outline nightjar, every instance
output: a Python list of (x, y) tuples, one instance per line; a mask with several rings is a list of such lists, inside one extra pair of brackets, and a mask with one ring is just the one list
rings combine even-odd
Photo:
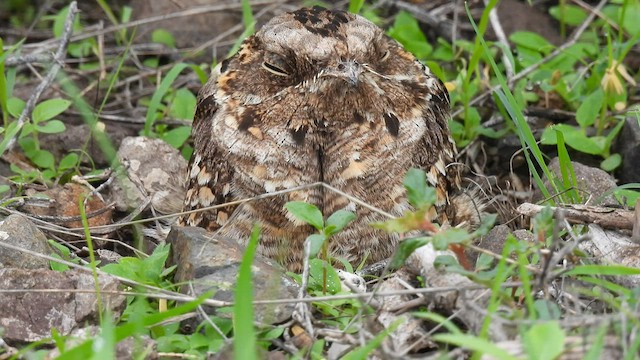
[[(192, 132), (194, 152), (190, 161), (185, 210), (193, 210), (321, 181), (338, 188), (376, 207), (399, 216), (410, 208), (402, 182), (407, 169), (414, 167), (426, 170), (428, 182), (438, 190), (438, 220), (457, 223), (456, 194), (460, 193), (460, 168), (454, 165), (456, 149), (448, 128), (449, 98), (443, 83), (425, 66), (381, 29), (363, 17), (342, 11), (314, 7), (302, 9), (275, 17), (254, 35), (246, 39), (237, 54), (219, 64), (200, 92)], [(341, 257), (355, 264), (365, 259), (368, 264), (390, 257), (399, 241), (398, 235), (390, 235), (369, 226), (371, 222), (385, 220), (382, 216), (358, 205), (331, 191), (316, 187), (238, 205), (184, 215), (179, 221), (179, 225), (198, 226), (245, 243), (255, 222), (261, 223), (260, 253), (275, 259), (291, 270), (301, 270), (304, 241), (315, 230), (292, 216), (283, 208), (287, 201), (304, 201), (317, 205), (326, 216), (340, 209), (355, 211), (358, 217), (352, 224), (330, 239), (329, 247), (333, 257)], [(462, 204), (463, 212), (468, 213), (470, 208)]]

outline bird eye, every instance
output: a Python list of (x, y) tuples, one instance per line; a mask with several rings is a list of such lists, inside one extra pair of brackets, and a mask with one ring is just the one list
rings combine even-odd
[(384, 54), (380, 60), (382, 62), (383, 62), (388, 59), (389, 55), (390, 57), (390, 53), (387, 49)]
[(266, 70), (278, 76), (289, 77), (287, 76), (291, 75), (284, 70), (272, 64), (265, 61), (265, 62), (262, 63), (262, 67)]

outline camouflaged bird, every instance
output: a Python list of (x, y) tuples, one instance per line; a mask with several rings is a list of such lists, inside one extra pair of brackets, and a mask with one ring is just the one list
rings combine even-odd
[[(467, 201), (460, 200), (462, 211), (458, 212), (453, 204), (460, 189), (459, 167), (453, 165), (456, 149), (448, 128), (449, 98), (443, 83), (425, 66), (381, 29), (363, 17), (342, 11), (315, 7), (302, 9), (275, 17), (254, 35), (245, 40), (238, 53), (215, 68), (212, 76), (200, 92), (192, 133), (194, 152), (190, 162), (185, 210), (193, 210), (322, 181), (358, 198), (371, 205), (396, 215), (410, 209), (402, 182), (406, 171), (413, 167), (425, 169), (429, 183), (438, 189), (438, 220), (457, 223), (472, 210)], [(370, 222), (385, 220), (382, 216), (358, 205), (344, 197), (320, 187), (316, 187), (238, 205), (188, 214), (180, 219), (179, 224), (205, 228), (245, 243), (255, 222), (261, 223), (261, 240), (259, 250), (263, 255), (276, 259), (291, 270), (301, 270), (304, 239), (315, 230), (295, 218), (283, 208), (287, 201), (304, 201), (317, 205), (326, 216), (340, 209), (356, 211), (358, 218), (344, 230), (331, 238), (329, 247), (333, 256), (341, 257), (356, 265), (365, 258), (367, 263), (377, 262), (391, 256), (400, 238), (369, 227)]]

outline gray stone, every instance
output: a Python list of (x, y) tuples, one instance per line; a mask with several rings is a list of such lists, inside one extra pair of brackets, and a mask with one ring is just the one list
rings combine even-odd
[[(20, 343), (37, 341), (50, 337), (53, 327), (63, 336), (70, 334), (73, 330), (89, 323), (97, 323), (99, 317), (95, 292), (94, 278), (91, 273), (75, 269), (64, 272), (43, 269), (31, 270), (12, 268), (0, 269), (0, 327), (4, 329), (3, 338), (8, 343)], [(125, 297), (121, 295), (113, 295), (104, 293), (101, 297), (102, 304), (104, 309), (109, 309), (114, 316), (118, 317), (125, 304)], [(98, 279), (101, 291), (112, 292), (117, 290), (119, 283), (114, 277), (99, 274)]]
[[(0, 222), (0, 242), (6, 243), (24, 249), (46, 255), (51, 255), (54, 251), (47, 242), (46, 236), (30, 221), (25, 216), (14, 214), (7, 217), (4, 221)], [(11, 267), (27, 269), (49, 268), (49, 261), (45, 259), (20, 251), (0, 246), (0, 268), (7, 267)]]
[[(535, 241), (535, 237), (533, 233), (527, 230), (522, 229), (516, 230), (512, 230), (507, 225), (501, 224), (495, 226), (489, 233), (482, 237), (477, 245), (479, 247), (497, 254), (502, 254), (503, 248), (507, 238), (511, 233), (517, 240), (531, 242)], [(470, 250), (464, 251), (470, 259), (475, 263), (479, 254), (477, 252)]]
[[(238, 272), (240, 267), (244, 250), (235, 240), (217, 236), (201, 228), (189, 227), (173, 227), (167, 239), (172, 246), (173, 260), (177, 266), (175, 277), (175, 283), (193, 282), (194, 295), (199, 295), (211, 289), (215, 289), (214, 299), (222, 301), (232, 301)], [(283, 273), (280, 267), (272, 261), (257, 254), (254, 259), (252, 268), (253, 274), (254, 300), (265, 300), (289, 298), (295, 298), (298, 290), (298, 285)], [(290, 318), (294, 308), (292, 304), (279, 304), (277, 305), (258, 305), (254, 307), (256, 321), (273, 324), (283, 322)], [(186, 285), (182, 291), (186, 292), (190, 289)], [(216, 309), (206, 308), (208, 312), (212, 312)]]
[(116, 208), (121, 211), (129, 211), (138, 207), (146, 198), (151, 197), (151, 205), (159, 214), (171, 214), (181, 211), (186, 189), (187, 162), (177, 150), (160, 139), (152, 139), (144, 137), (128, 137), (123, 140), (117, 154), (118, 159), (125, 168), (126, 176), (119, 176), (111, 189), (112, 197), (116, 204)]

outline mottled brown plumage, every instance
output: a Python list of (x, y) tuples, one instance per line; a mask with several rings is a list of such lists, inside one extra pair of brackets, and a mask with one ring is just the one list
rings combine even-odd
[[(273, 19), (258, 32), (245, 41), (236, 55), (220, 64), (207, 84), (201, 89), (193, 127), (194, 153), (190, 163), (189, 186), (184, 209), (191, 210), (321, 181), (328, 183), (376, 207), (397, 215), (409, 208), (402, 182), (406, 171), (412, 167), (424, 169), (431, 184), (437, 188), (439, 219), (451, 218), (455, 212), (450, 207), (450, 195), (460, 190), (459, 167), (451, 165), (457, 151), (448, 131), (449, 97), (443, 83), (412, 55), (375, 25), (362, 17), (345, 12), (314, 7), (284, 14)], [(200, 226), (242, 242), (246, 241), (255, 222), (261, 223), (262, 233), (260, 251), (294, 270), (300, 270), (304, 239), (314, 230), (289, 215), (283, 207), (287, 201), (304, 201), (316, 204), (326, 216), (340, 209), (355, 211), (359, 218), (342, 232), (331, 239), (330, 248), (334, 255), (356, 263), (366, 257), (368, 264), (391, 256), (399, 238), (374, 229), (367, 224), (384, 218), (342, 197), (318, 187), (240, 205), (190, 214), (179, 220), (182, 225)]]

